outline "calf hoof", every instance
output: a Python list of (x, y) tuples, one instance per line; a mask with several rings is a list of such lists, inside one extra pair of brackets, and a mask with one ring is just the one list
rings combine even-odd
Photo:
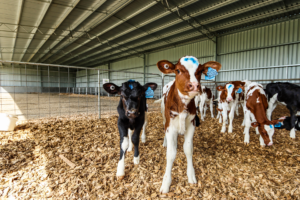
[(248, 146), (250, 144), (248, 142), (244, 142), (244, 145)]
[(145, 143), (146, 141), (146, 137), (142, 138), (144, 137), (141, 138), (142, 143)]
[(268, 146), (272, 146), (273, 144), (271, 141), (268, 145)]
[(117, 180), (119, 181), (123, 180), (125, 176), (117, 176)]
[(160, 193), (163, 194), (168, 193), (169, 192), (169, 188), (170, 186), (166, 184), (163, 183), (160, 189)]
[(134, 157), (134, 161), (133, 159), (134, 164), (139, 164), (140, 160), (140, 159), (139, 155), (138, 157)]

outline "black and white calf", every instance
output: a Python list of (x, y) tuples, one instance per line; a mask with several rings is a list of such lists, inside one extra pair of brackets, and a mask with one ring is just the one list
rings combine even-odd
[[(280, 118), (277, 120), (282, 120), (284, 121), (280, 122), (274, 126), (275, 128), (280, 129), (285, 129), (289, 131), (293, 128), (291, 125), (291, 117), (289, 117), (285, 116)], [(300, 131), (300, 118), (298, 115), (295, 125), (295, 129), (299, 131)]]
[(287, 82), (278, 82), (276, 83), (271, 83), (267, 84), (266, 88), (266, 92), (268, 100), (267, 119), (271, 120), (273, 111), (276, 107), (278, 103), (280, 103), (284, 105), (289, 109), (290, 113), (290, 124), (292, 128), (291, 127), (290, 136), (291, 138), (295, 138), (295, 127), (297, 119), (296, 115), (299, 110), (300, 112), (300, 86), (295, 85)]
[[(120, 87), (112, 83), (107, 83), (103, 85), (104, 89), (111, 94), (120, 94), (120, 99), (119, 104), (117, 108), (119, 115), (118, 122), (118, 126), (120, 137), (120, 158), (117, 169), (117, 177), (120, 181), (124, 178), (125, 174), (125, 155), (126, 151), (130, 151), (132, 148), (132, 142), (134, 145), (134, 164), (139, 164), (139, 143), (140, 133), (143, 126), (144, 126), (144, 132), (145, 130), (146, 123), (144, 123), (146, 118), (147, 118), (146, 113), (147, 108), (146, 105), (146, 101), (145, 92), (149, 87), (154, 91), (157, 87), (157, 83), (148, 83), (143, 86), (138, 82), (124, 82)], [(142, 138), (142, 142), (145, 142), (145, 133), (143, 132)]]

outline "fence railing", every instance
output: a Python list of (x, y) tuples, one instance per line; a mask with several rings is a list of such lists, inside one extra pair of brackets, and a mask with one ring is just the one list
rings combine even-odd
[[(0, 112), (3, 113), (18, 115), (20, 120), (25, 120), (49, 117), (64, 117), (93, 115), (99, 118), (117, 114), (117, 108), (119, 101), (118, 95), (108, 95), (103, 88), (103, 80), (107, 79), (115, 84), (120, 85), (130, 79), (136, 80), (142, 84), (145, 82), (154, 82), (158, 84), (158, 88), (154, 92), (155, 99), (161, 98), (163, 86), (175, 78), (175, 75), (165, 75), (124, 70), (120, 71), (113, 70), (72, 66), (57, 65), (38, 63), (17, 62), (9, 61), (0, 61), (0, 91)], [(223, 85), (229, 81), (211, 81), (201, 80), (201, 84), (211, 89), (216, 99), (217, 95), (216, 86)], [(261, 83), (265, 86), (267, 83), (285, 81), (292, 82), (300, 85), (300, 78), (286, 79), (269, 79), (249, 80)], [(149, 111), (158, 111), (160, 105), (153, 103), (153, 99), (147, 99)], [(275, 66), (278, 67), (289, 67), (287, 66)], [(228, 71), (224, 70), (219, 73)]]
[[(120, 71), (103, 69), (72, 66), (57, 65), (38, 63), (33, 63), (6, 61), (0, 61), (0, 91), (0, 113), (4, 113), (16, 115), (22, 120), (53, 117), (64, 117), (93, 115), (98, 117), (98, 118), (117, 114), (117, 108), (119, 101), (118, 95), (109, 96), (103, 88), (103, 81), (109, 79), (109, 81), (119, 85), (131, 79), (132, 79), (144, 84), (144, 79), (149, 80), (153, 80), (158, 84), (158, 88), (154, 93), (154, 98), (160, 98), (162, 93), (161, 75), (153, 73), (144, 73), (133, 71), (124, 70)], [(157, 106), (153, 106), (153, 100), (148, 98), (149, 111), (157, 110)]]

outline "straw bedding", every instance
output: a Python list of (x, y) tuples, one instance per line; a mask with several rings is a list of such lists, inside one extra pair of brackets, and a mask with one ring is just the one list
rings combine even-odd
[[(153, 111), (149, 116), (149, 123), (147, 129), (147, 143), (140, 143), (140, 165), (133, 165), (133, 152), (126, 153), (125, 178), (121, 181), (116, 180), (116, 169), (119, 156), (119, 138), (117, 126), (117, 116), (98, 120), (94, 117), (76, 117), (65, 119), (48, 119), (36, 121), (17, 126), (16, 130), (12, 132), (0, 132), (0, 198), (21, 199), (40, 199), (44, 198), (57, 199), (154, 199), (162, 198), (177, 199), (300, 199), (300, 165), (299, 133), (296, 140), (291, 139), (287, 130), (276, 130), (274, 137), (274, 146), (262, 148), (259, 145), (259, 140), (253, 128), (250, 129), (250, 146), (243, 145), (243, 137), (242, 116), (236, 117), (234, 121), (234, 134), (220, 134), (221, 125), (217, 119), (211, 119), (209, 115), (196, 130), (194, 138), (194, 166), (198, 183), (193, 185), (188, 184), (186, 172), (186, 159), (183, 149), (183, 137), (179, 135), (177, 156), (173, 166), (170, 193), (161, 195), (159, 192), (166, 164), (166, 149), (162, 147), (164, 134), (161, 114)], [(288, 114), (286, 107), (277, 107), (272, 117), (280, 117)], [(69, 165), (61, 158), (66, 157), (75, 166)]]

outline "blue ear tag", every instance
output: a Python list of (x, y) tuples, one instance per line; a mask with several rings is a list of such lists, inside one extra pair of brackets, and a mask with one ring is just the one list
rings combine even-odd
[(281, 127), (282, 125), (280, 122), (275, 125), (273, 126), (276, 127)]
[(271, 125), (269, 125), (272, 130), (273, 126)]
[(149, 86), (145, 93), (146, 98), (153, 98), (154, 96), (154, 92)]
[[(129, 84), (129, 88), (132, 90), (133, 89), (133, 85), (131, 84)], [(130, 83), (135, 82), (135, 80), (130, 79), (128, 82)]]
[(237, 93), (241, 93), (243, 91), (240, 87), (237, 92)]
[(211, 80), (215, 78), (215, 76), (219, 75), (218, 74), (217, 70), (214, 69), (210, 67), (208, 69), (207, 75), (205, 75), (205, 80)]

